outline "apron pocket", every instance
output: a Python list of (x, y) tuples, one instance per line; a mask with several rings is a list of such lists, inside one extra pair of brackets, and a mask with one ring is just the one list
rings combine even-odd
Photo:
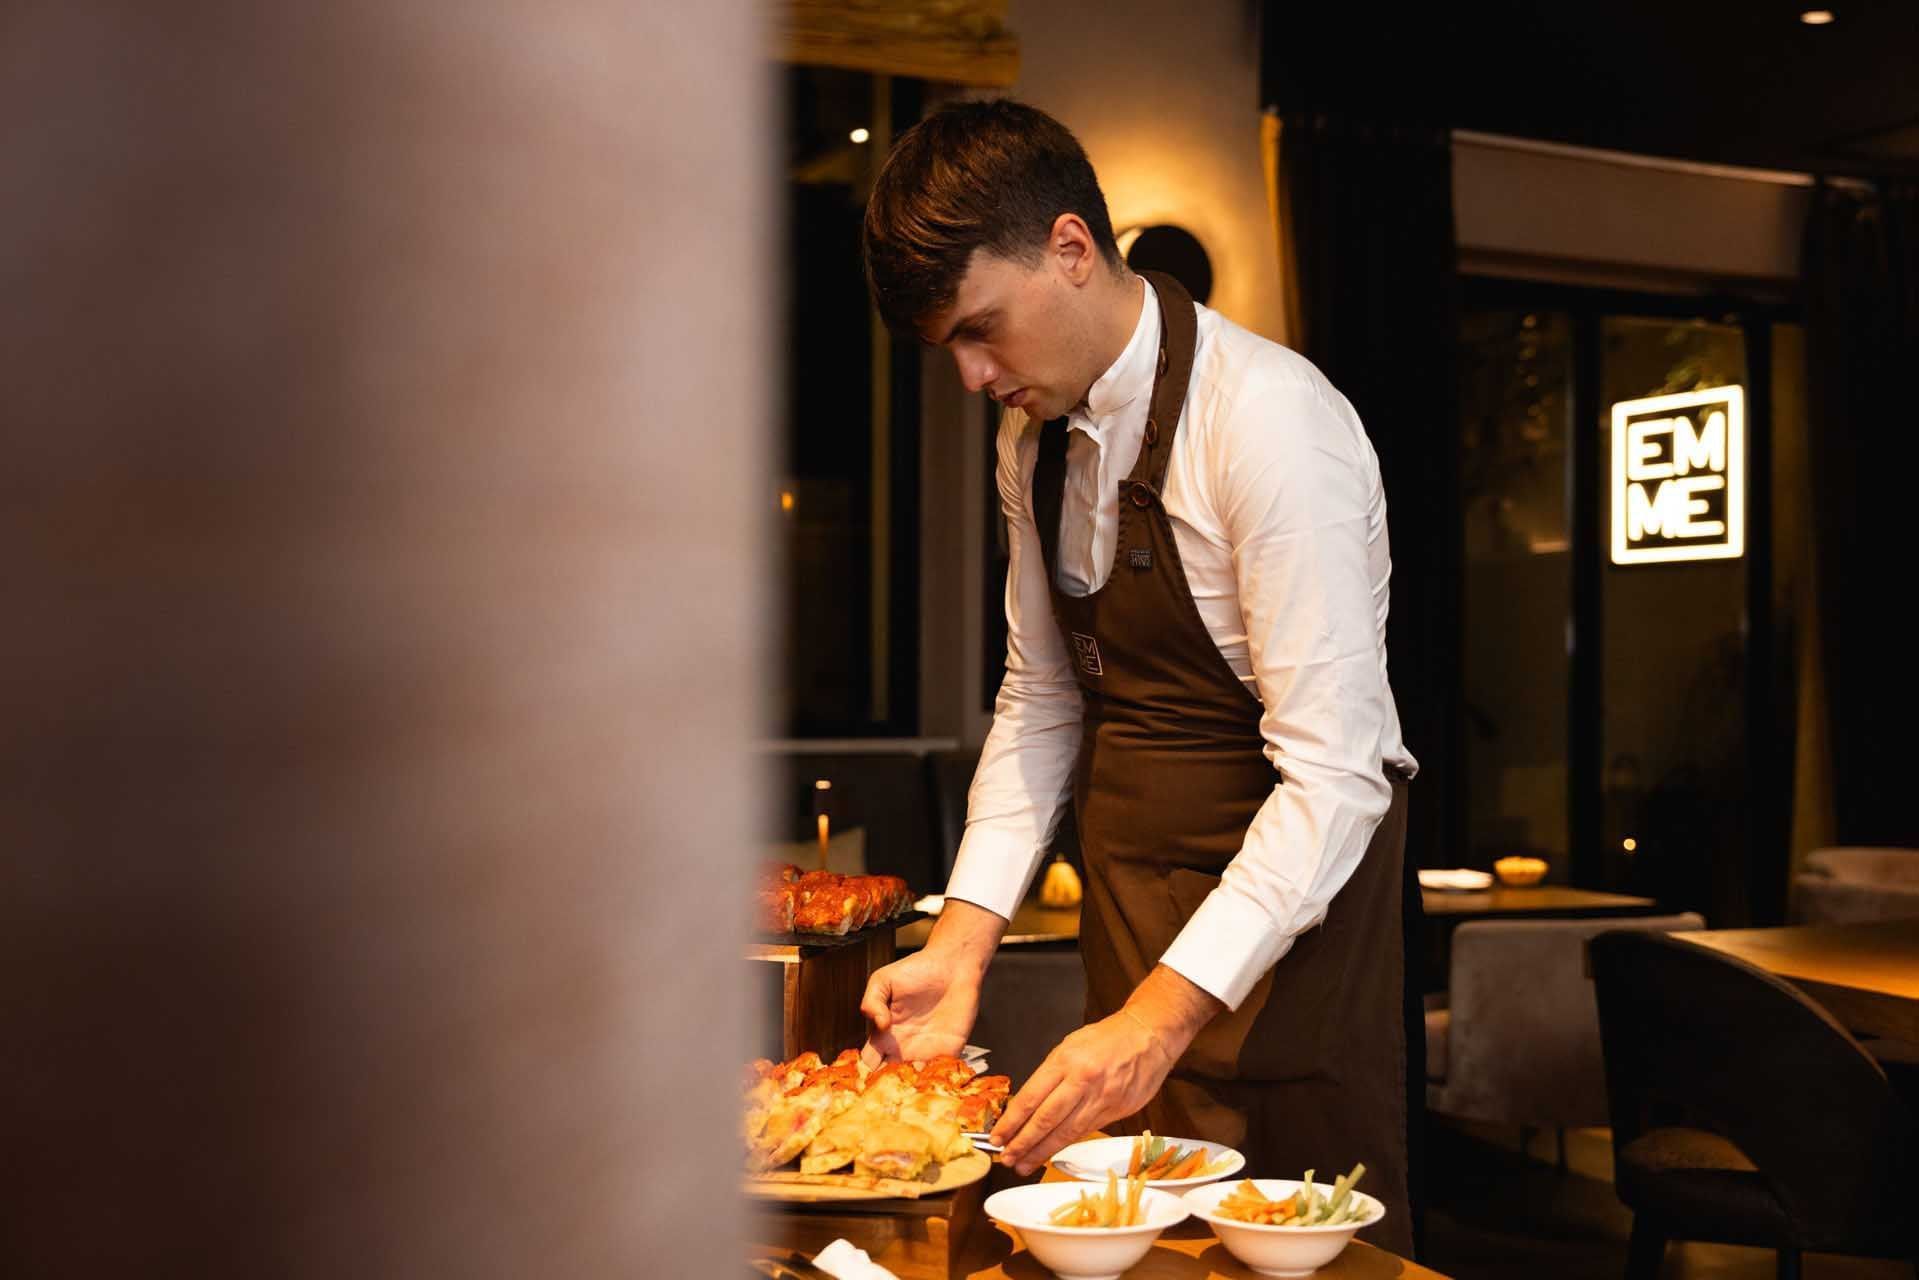
[[(1317, 927), (1299, 936), (1290, 950), (1258, 982), (1237, 1010), (1224, 1013), (1203, 1029), (1177, 1065), (1179, 1072), (1220, 1080), (1252, 1082), (1339, 1078), (1339, 1064), (1331, 1060), (1333, 1020), (1345, 974), (1324, 930)], [(1222, 882), (1219, 876), (1177, 867), (1169, 872), (1168, 889), (1180, 919), (1190, 920), (1206, 897)]]

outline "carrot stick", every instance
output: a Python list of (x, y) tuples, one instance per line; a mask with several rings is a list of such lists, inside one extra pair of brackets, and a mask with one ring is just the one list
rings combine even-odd
[(1176, 1164), (1163, 1176), (1167, 1179), (1174, 1180), (1195, 1176), (1207, 1160), (1207, 1148), (1197, 1146), (1190, 1154)]

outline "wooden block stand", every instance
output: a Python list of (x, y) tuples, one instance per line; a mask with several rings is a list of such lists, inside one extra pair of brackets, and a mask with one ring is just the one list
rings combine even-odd
[(780, 986), (781, 1057), (788, 1058), (811, 1049), (828, 1061), (845, 1048), (857, 1048), (865, 1043), (866, 1023), (858, 1008), (870, 973), (897, 958), (894, 925), (878, 925), (849, 940), (834, 939), (831, 943), (749, 943), (748, 960), (781, 965)]

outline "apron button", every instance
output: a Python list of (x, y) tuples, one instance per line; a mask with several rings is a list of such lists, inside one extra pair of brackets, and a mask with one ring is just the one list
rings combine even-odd
[(1156, 444), (1158, 437), (1158, 431), (1156, 421), (1149, 417), (1145, 427), (1145, 440), (1149, 446)]
[(1149, 507), (1152, 501), (1152, 495), (1149, 486), (1143, 483), (1133, 485), (1132, 500), (1135, 506), (1143, 509)]

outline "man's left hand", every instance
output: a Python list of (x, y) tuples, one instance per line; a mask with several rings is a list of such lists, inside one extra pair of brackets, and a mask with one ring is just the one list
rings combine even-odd
[(1104, 1124), (1137, 1112), (1152, 1098), (1200, 1029), (1226, 1006), (1176, 972), (1161, 964), (1155, 968), (1118, 1013), (1074, 1031), (1061, 1042), (1008, 1104), (990, 1139), (1006, 1147), (1001, 1161), (1029, 1175), (1062, 1148)]
[(1002, 1160), (1024, 1174), (1031, 1173), (1059, 1150), (1103, 1124), (1138, 1111), (1158, 1091), (1176, 1059), (1132, 1012), (1123, 1011), (1072, 1032), (1054, 1049), (1009, 1103), (990, 1138), (1005, 1147)]

